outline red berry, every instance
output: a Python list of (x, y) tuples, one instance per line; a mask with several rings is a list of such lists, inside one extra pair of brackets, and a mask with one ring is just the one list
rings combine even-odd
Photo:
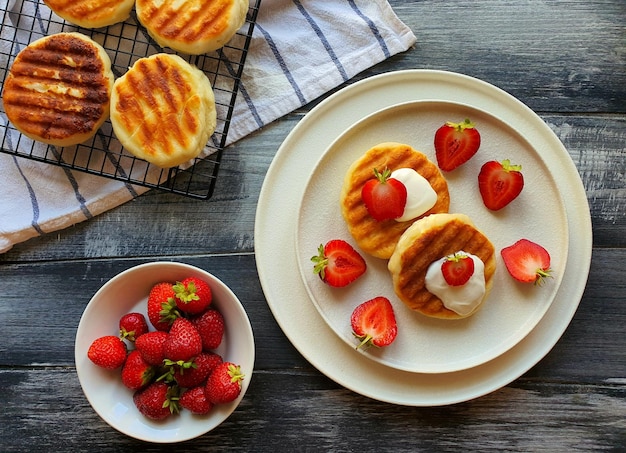
[(162, 365), (163, 361), (165, 358), (164, 343), (168, 336), (168, 333), (160, 331), (152, 331), (154, 332), (149, 332), (141, 336), (136, 340), (135, 347), (141, 354), (144, 360), (149, 364), (157, 366)]
[(126, 359), (127, 349), (126, 345), (119, 337), (110, 335), (98, 338), (91, 343), (87, 354), (89, 359), (98, 366), (108, 369), (116, 369), (122, 366)]
[(203, 352), (193, 359), (189, 367), (185, 366), (177, 366), (173, 376), (179, 386), (185, 388), (194, 387), (205, 383), (208, 377), (215, 368), (224, 361), (220, 355), (213, 353), (205, 353)]
[(162, 420), (168, 417), (172, 414), (178, 412), (177, 395), (177, 387), (171, 386), (164, 382), (157, 381), (138, 391), (133, 396), (133, 400), (139, 412), (148, 418), (155, 420)]
[(191, 321), (198, 331), (202, 339), (203, 351), (210, 351), (218, 348), (222, 341), (225, 328), (224, 318), (220, 312), (214, 309), (209, 309), (197, 318), (193, 318)]
[(138, 350), (132, 350), (129, 354), (121, 372), (122, 381), (125, 386), (130, 389), (135, 390), (142, 388), (151, 382), (155, 374), (155, 368), (145, 361)]
[(405, 185), (400, 181), (394, 178), (390, 178), (391, 170), (387, 168), (381, 173), (376, 169), (374, 169), (374, 178), (366, 182), (362, 189), (361, 196), (369, 214), (376, 220), (380, 221), (398, 218), (403, 215), (407, 197), (407, 191)]
[(478, 177), (479, 190), (484, 203), (488, 209), (496, 211), (501, 209), (518, 197), (524, 186), (524, 180), (520, 165), (511, 165), (509, 160), (504, 160), (502, 163), (491, 161), (485, 163), (480, 170)]
[(335, 287), (342, 287), (351, 283), (361, 276), (367, 269), (366, 263), (362, 256), (349, 244), (345, 241), (338, 239), (329, 241), (326, 245), (319, 245), (318, 254), (310, 259), (314, 264), (314, 272), (318, 274), (322, 280), (329, 285)]
[(508, 271), (513, 278), (524, 283), (533, 283), (540, 286), (544, 283), (544, 279), (551, 276), (552, 270), (550, 267), (550, 256), (548, 252), (545, 248), (538, 244), (526, 239), (521, 239), (515, 243), (501, 250), (501, 255)]
[(186, 409), (195, 414), (202, 415), (209, 413), (213, 406), (206, 397), (204, 386), (199, 386), (185, 390), (180, 397), (179, 403), (181, 407)]
[(216, 367), (214, 371), (210, 374), (206, 384), (205, 391), (207, 399), (213, 404), (221, 404), (230, 402), (236, 399), (240, 394), (242, 386), (241, 382), (244, 378), (240, 366), (230, 362), (224, 362)]
[(119, 323), (120, 337), (133, 342), (140, 336), (148, 332), (148, 326), (144, 315), (140, 313), (135, 312), (126, 314), (120, 319)]
[(163, 345), (165, 357), (174, 362), (181, 361), (185, 362), (196, 356), (202, 352), (202, 340), (197, 330), (189, 320), (184, 318), (177, 318), (174, 322)]
[(451, 171), (468, 161), (479, 149), (481, 141), (480, 134), (469, 119), (464, 119), (466, 120), (460, 123), (447, 122), (436, 131), (434, 141), (437, 161), (441, 170), (446, 171)]
[(151, 290), (148, 297), (147, 306), (147, 312), (149, 320), (156, 330), (163, 331), (168, 331), (176, 318), (180, 316), (176, 306), (175, 294), (172, 283), (163, 282), (155, 285)]
[(176, 306), (182, 311), (192, 314), (198, 314), (203, 312), (208, 308), (212, 301), (212, 293), (209, 285), (204, 281), (195, 277), (190, 277), (176, 283), (173, 287), (176, 295)]
[(473, 274), (475, 265), (473, 259), (463, 252), (458, 252), (446, 257), (442, 264), (441, 269), (444, 278), (448, 285), (453, 286), (461, 286), (467, 283)]
[(387, 298), (379, 296), (363, 303), (356, 307), (351, 316), (351, 324), (354, 335), (360, 342), (357, 348), (364, 347), (368, 347), (372, 345), (380, 347), (389, 345), (395, 340), (397, 333), (397, 325), (392, 305)]

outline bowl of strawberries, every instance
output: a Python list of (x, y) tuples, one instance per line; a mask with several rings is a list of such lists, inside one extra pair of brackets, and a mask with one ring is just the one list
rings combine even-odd
[(158, 443), (180, 442), (202, 435), (218, 426), (233, 413), (246, 393), (253, 371), (255, 352), (253, 333), (246, 312), (235, 294), (215, 276), (197, 267), (178, 262), (153, 262), (130, 268), (114, 277), (101, 287), (89, 302), (80, 320), (75, 340), (75, 361), (80, 384), (90, 404), (103, 420), (122, 433), (141, 440)]

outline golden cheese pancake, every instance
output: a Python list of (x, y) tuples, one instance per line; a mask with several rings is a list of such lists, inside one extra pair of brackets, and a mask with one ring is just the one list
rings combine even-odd
[[(496, 266), (496, 260), (494, 247), (488, 238), (474, 226), (468, 215), (443, 213), (428, 216), (417, 221), (405, 231), (398, 242), (397, 246), (388, 263), (388, 268), (392, 276), (394, 289), (398, 297), (411, 309), (431, 317), (447, 319), (460, 319), (471, 315), (480, 307), (487, 296), (492, 285)], [(431, 263), (459, 251), (475, 255), (483, 261), (486, 287), (485, 295), (475, 310), (464, 316), (446, 308), (441, 300), (426, 289), (425, 282), (426, 273)]]
[(152, 38), (162, 47), (167, 47), (187, 54), (198, 55), (218, 49), (224, 46), (244, 24), (249, 7), (249, 0), (179, 0), (175, 1), (153, 0), (136, 0), (136, 10), (139, 21), (145, 27)]
[(45, 4), (60, 17), (72, 23), (85, 28), (98, 28), (108, 26), (126, 20), (129, 16), (136, 0), (44, 0)]
[(368, 151), (351, 165), (345, 176), (340, 199), (343, 217), (347, 224), (350, 233), (363, 251), (378, 258), (387, 259), (391, 256), (401, 235), (416, 219), (399, 222), (394, 220), (377, 221), (369, 215), (366, 207), (361, 198), (361, 191), (366, 182), (373, 178), (375, 168), (382, 172), (386, 166), (392, 171), (402, 168), (412, 168), (428, 181), (438, 196), (435, 205), (420, 217), (426, 216), (433, 213), (448, 212), (450, 201), (447, 183), (437, 166), (422, 153), (415, 150), (409, 145), (392, 142), (387, 142), (375, 146)]
[(173, 167), (197, 157), (206, 145), (216, 126), (216, 112), (214, 96), (210, 82), (204, 73), (178, 56), (160, 53), (139, 60), (121, 77), (115, 81), (111, 98), (111, 121), (115, 134), (124, 147), (134, 155), (163, 168)]
[(92, 137), (109, 116), (110, 96), (114, 81), (110, 60), (104, 49), (90, 38), (79, 33), (60, 33), (44, 37), (30, 44), (17, 55), (5, 80), (3, 94), (4, 109), (8, 118), (19, 131), (32, 139), (56, 146), (68, 146), (81, 143)]

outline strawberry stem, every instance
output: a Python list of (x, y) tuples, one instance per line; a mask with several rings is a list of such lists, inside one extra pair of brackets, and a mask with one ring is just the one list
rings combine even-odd
[(464, 131), (466, 129), (472, 129), (476, 126), (475, 125), (469, 118), (466, 118), (463, 122), (457, 123), (447, 121), (446, 124), (447, 126), (451, 127), (460, 132)]
[(522, 170), (522, 166), (520, 165), (515, 164), (511, 164), (509, 159), (505, 159), (501, 164), (502, 164), (503, 170), (509, 172), (516, 171), (518, 172)]

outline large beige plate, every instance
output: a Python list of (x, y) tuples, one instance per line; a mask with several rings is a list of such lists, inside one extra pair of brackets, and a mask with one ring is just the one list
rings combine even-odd
[[(356, 123), (331, 144), (313, 170), (301, 201), (295, 236), (298, 263), (305, 286), (318, 311), (339, 337), (353, 347), (358, 343), (350, 331), (350, 315), (357, 305), (376, 296), (385, 296), (391, 300), (398, 324), (398, 338), (387, 348), (370, 348), (362, 353), (382, 364), (407, 371), (430, 373), (452, 372), (483, 364), (510, 349), (529, 333), (545, 314), (557, 293), (567, 258), (568, 244), (568, 229), (565, 209), (554, 178), (538, 152), (513, 128), (486, 112), (466, 105), (444, 101), (415, 101), (396, 105), (377, 112)], [(433, 139), (436, 129), (447, 121), (458, 122), (470, 117), (481, 134), (481, 146), (478, 153), (468, 162), (453, 172), (444, 173), (448, 183), (451, 200), (450, 211), (468, 214), (477, 227), (488, 236), (496, 248), (497, 264), (493, 288), (481, 309), (471, 317), (456, 321), (428, 318), (408, 309), (395, 295), (386, 260), (371, 257), (361, 252), (367, 262), (368, 272), (348, 288), (336, 289), (323, 284), (313, 270), (310, 257), (315, 254), (319, 244), (335, 238), (344, 239), (358, 247), (351, 237), (341, 215), (339, 199), (344, 176), (348, 167), (368, 149), (381, 142), (392, 141), (410, 144), (436, 162)], [(477, 176), (483, 163), (489, 160), (503, 161), (506, 157), (521, 165), (526, 183), (521, 195), (507, 207), (496, 213), (484, 208), (478, 189)], [(542, 287), (517, 283), (508, 274), (498, 251), (523, 237), (542, 244), (550, 253), (555, 276)]]
[[(268, 171), (259, 198), (255, 227), (255, 250), (258, 273), (269, 307), (286, 336), (306, 359), (321, 372), (339, 384), (360, 394), (379, 400), (402, 405), (423, 406), (443, 405), (469, 400), (494, 391), (518, 378), (545, 356), (557, 342), (569, 324), (577, 308), (586, 285), (591, 257), (592, 241), (591, 221), (586, 195), (575, 166), (566, 150), (550, 128), (530, 109), (514, 97), (492, 85), (474, 78), (450, 72), (426, 70), (410, 70), (389, 73), (363, 80), (335, 93), (317, 106), (293, 129), (278, 151)], [(368, 358), (340, 339), (322, 318), (312, 303), (297, 268), (297, 255), (293, 244), (299, 212), (297, 207), (303, 197), (309, 175), (328, 146), (355, 122), (383, 108), (404, 102), (427, 99), (463, 103), (485, 111), (516, 128), (529, 142), (534, 149), (542, 150), (543, 159), (553, 171), (553, 178), (561, 194), (568, 193), (564, 200), (570, 234), (567, 262), (556, 297), (541, 321), (527, 336), (507, 352), (481, 365), (451, 373), (415, 373), (391, 367)]]

